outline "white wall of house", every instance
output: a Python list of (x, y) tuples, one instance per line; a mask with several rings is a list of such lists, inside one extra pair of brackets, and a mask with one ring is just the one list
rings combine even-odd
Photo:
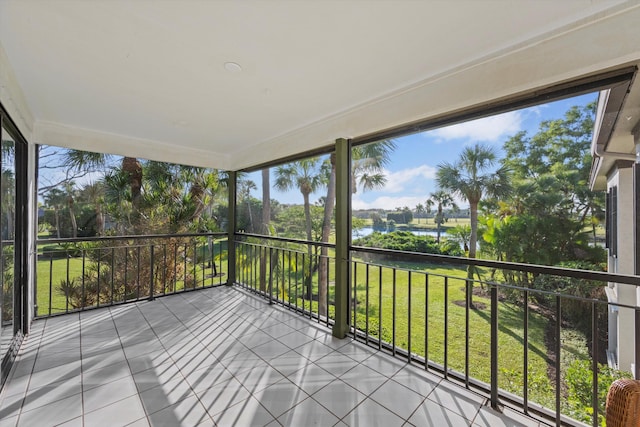
[[(608, 175), (607, 190), (617, 186), (617, 243), (618, 247), (616, 256), (608, 256), (608, 271), (613, 273), (634, 274), (634, 262), (635, 244), (633, 234), (634, 213), (633, 208), (633, 171), (631, 167), (623, 168), (616, 168)], [(610, 306), (609, 319), (609, 351), (614, 356), (620, 370), (631, 371), (635, 358), (635, 314), (633, 309)], [(607, 294), (610, 302), (633, 305), (637, 303), (637, 291), (634, 286), (610, 283)]]

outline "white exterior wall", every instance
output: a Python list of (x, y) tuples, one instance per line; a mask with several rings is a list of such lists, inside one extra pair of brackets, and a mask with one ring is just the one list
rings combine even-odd
[[(607, 190), (617, 185), (617, 241), (618, 245), (617, 256), (608, 256), (608, 270), (615, 273), (634, 274), (634, 262), (635, 244), (633, 234), (633, 202), (634, 198), (633, 189), (633, 168), (617, 169), (608, 176)], [(632, 372), (632, 365), (635, 359), (635, 315), (634, 310), (630, 309), (611, 307), (609, 314), (609, 351), (615, 353), (619, 369)], [(637, 301), (637, 292), (635, 287), (622, 284), (610, 284), (612, 292), (608, 292), (610, 301), (624, 304), (635, 305)]]

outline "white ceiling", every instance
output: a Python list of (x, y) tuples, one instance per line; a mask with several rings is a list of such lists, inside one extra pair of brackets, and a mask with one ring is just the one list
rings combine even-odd
[[(239, 169), (330, 144), (337, 138), (357, 136), (472, 106), (640, 60), (640, 2), (632, 1), (565, 0), (337, 1), (206, 1), (104, 0), (82, 1), (58, 0), (0, 0), (0, 71), (0, 99), (35, 142), (227, 169)], [(242, 72), (234, 73), (224, 69), (225, 61), (241, 64)]]

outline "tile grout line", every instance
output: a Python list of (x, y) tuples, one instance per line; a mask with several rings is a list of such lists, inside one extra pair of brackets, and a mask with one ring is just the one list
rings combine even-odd
[[(129, 360), (126, 354), (120, 333), (118, 329), (117, 324), (114, 318), (112, 308), (114, 307), (108, 307), (110, 317), (117, 335), (121, 350), (123, 351), (129, 372), (130, 377), (134, 383), (134, 385), (136, 388), (138, 400), (145, 414), (145, 418), (150, 426), (151, 424), (149, 417), (145, 409), (144, 405), (140, 396), (140, 390), (137, 384), (134, 379), (134, 375), (130, 365)], [(130, 397), (132, 397), (128, 396), (114, 403), (121, 401)], [(84, 419), (84, 412), (83, 414), (83, 421)], [(137, 420), (132, 421), (136, 422)], [(137, 309), (137, 302), (136, 307)]]

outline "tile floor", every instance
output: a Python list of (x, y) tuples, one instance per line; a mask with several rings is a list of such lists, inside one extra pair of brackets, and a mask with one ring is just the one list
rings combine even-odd
[(264, 300), (234, 288), (221, 287), (137, 303), (35, 321), (0, 399), (0, 426), (212, 426), (496, 426), (539, 425), (535, 421), (508, 410), (501, 414), (486, 407), (486, 399), (413, 366), (349, 339), (336, 340), (327, 329), (282, 308), (268, 305)]

